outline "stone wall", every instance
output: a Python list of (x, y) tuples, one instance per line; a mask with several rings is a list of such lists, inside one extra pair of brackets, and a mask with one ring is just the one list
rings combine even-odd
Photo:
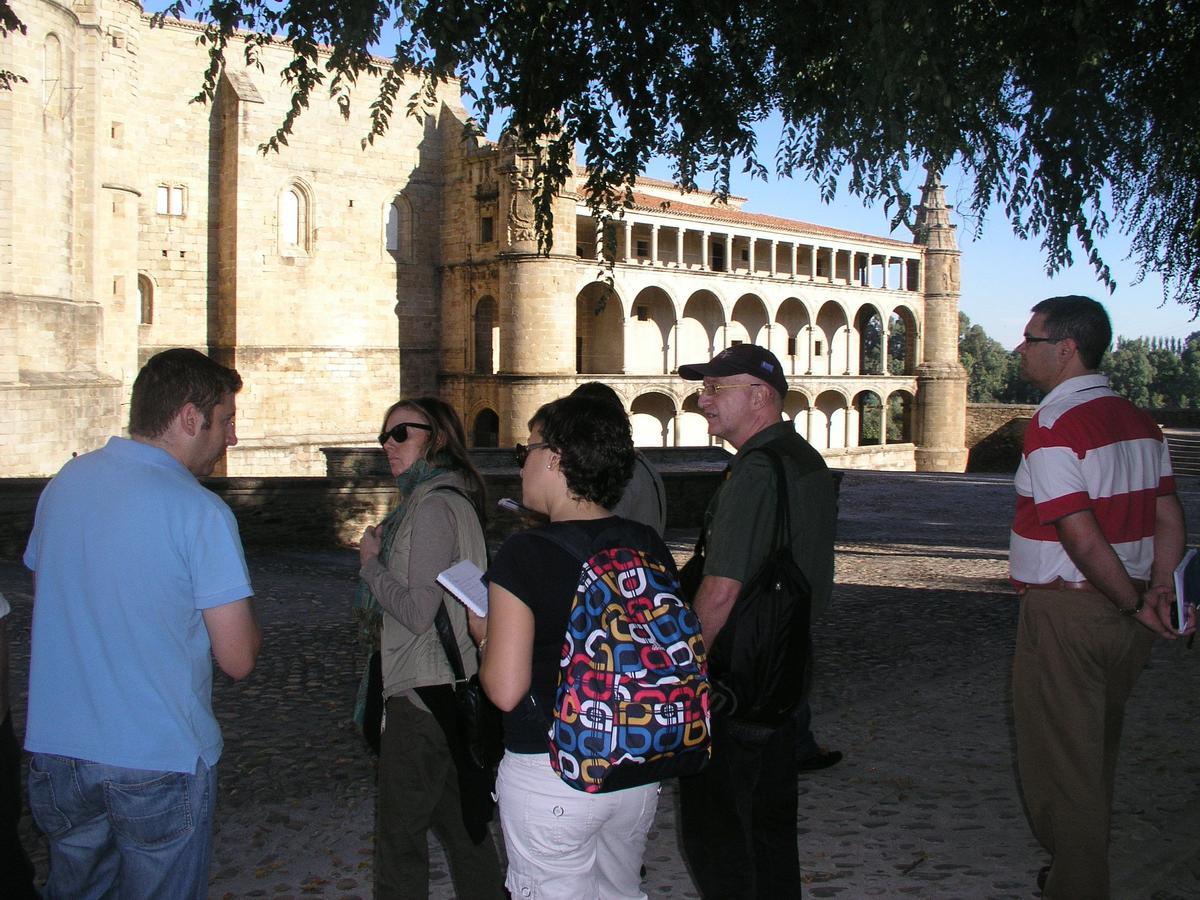
[(1002, 404), (975, 404), (967, 404), (966, 417), (966, 444), (969, 454), (967, 471), (982, 472), (1015, 472), (1020, 460), (1025, 428), (1036, 409), (1036, 405)]
[[(391, 477), (364, 475), (355, 477), (207, 478), (202, 483), (223, 498), (235, 513), (245, 547), (325, 547), (356, 544), (365, 526), (381, 521), (395, 502), (396, 492)], [(0, 559), (17, 559), (22, 554), (31, 529), (37, 500), (48, 479), (42, 478), (0, 479)], [(701, 471), (664, 471), (670, 527), (698, 528), (706, 504), (723, 477), (720, 468)], [(500, 497), (520, 498), (520, 477), (513, 465), (510, 469), (484, 472), (488, 498), (488, 540), (494, 545), (524, 524), (514, 515), (495, 506)]]

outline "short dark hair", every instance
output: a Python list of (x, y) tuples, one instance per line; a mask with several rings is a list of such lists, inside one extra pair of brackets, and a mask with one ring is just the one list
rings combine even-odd
[(237, 371), (219, 364), (201, 352), (188, 348), (174, 348), (157, 353), (148, 360), (135, 379), (132, 390), (129, 426), (130, 434), (156, 439), (165, 433), (180, 410), (188, 403), (194, 404), (204, 417), (204, 428), (211, 427), (213, 410), (227, 395), (236, 394), (244, 384)]
[(571, 395), (543, 405), (529, 422), (530, 429), (538, 428), (549, 448), (559, 454), (559, 465), (571, 494), (580, 499), (598, 504), (610, 510), (616, 505), (632, 475), (635, 458), (630, 424), (623, 408), (582, 396)]
[(1075, 343), (1083, 363), (1087, 369), (1097, 369), (1112, 340), (1112, 331), (1109, 317), (1104, 307), (1092, 298), (1079, 295), (1065, 295), (1042, 300), (1032, 308), (1032, 313), (1045, 315), (1046, 336), (1055, 340), (1072, 339)]
[(600, 403), (609, 403), (625, 413), (624, 404), (617, 392), (609, 385), (598, 381), (590, 381), (578, 385), (569, 396), (582, 398)]
[(466, 478), (477, 510), (482, 519), (485, 515), (486, 492), (483, 479), (471, 460), (466, 447), (465, 430), (458, 415), (450, 405), (439, 398), (430, 395), (397, 401), (390, 406), (384, 416), (382, 430), (393, 413), (400, 409), (410, 409), (422, 416), (430, 426), (429, 439), (426, 445), (425, 458), (430, 464), (459, 472)]

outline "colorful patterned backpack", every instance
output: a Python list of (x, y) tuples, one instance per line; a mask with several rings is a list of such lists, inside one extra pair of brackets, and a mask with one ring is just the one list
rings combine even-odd
[(650, 546), (651, 529), (623, 519), (591, 540), (583, 529), (563, 523), (529, 532), (559, 545), (582, 563), (580, 578), (568, 620), (553, 717), (547, 734), (552, 766), (568, 786), (590, 793), (613, 791), (697, 772), (707, 763), (710, 753), (709, 686), (699, 620), (682, 600), (673, 563), (665, 564), (640, 547)]

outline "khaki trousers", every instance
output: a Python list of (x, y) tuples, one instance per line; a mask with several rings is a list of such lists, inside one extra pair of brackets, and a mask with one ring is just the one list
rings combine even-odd
[(1022, 596), (1013, 667), (1013, 697), (1019, 778), (1033, 834), (1053, 858), (1043, 896), (1052, 900), (1106, 900), (1109, 896), (1108, 848), (1112, 797), (1125, 704), (1151, 651), (1154, 633), (1120, 612), (1102, 595), (1088, 592), (1031, 589)]

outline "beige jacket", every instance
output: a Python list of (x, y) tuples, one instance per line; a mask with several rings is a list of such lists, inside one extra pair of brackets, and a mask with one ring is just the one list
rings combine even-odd
[(438, 573), (463, 559), (469, 558), (482, 569), (486, 569), (486, 544), (472, 503), (459, 493), (437, 488), (454, 487), (469, 492), (466, 480), (457, 473), (448, 473), (421, 484), (415, 491), (384, 565), (377, 557), (362, 567), (361, 574), (384, 609), (381, 650), (384, 698), (401, 695), (423, 708), (412, 689), (418, 686), (453, 683), (453, 673), (433, 624), (439, 606), (444, 602), (453, 626), (467, 677), (477, 672), (476, 650), (468, 632), (465, 607), (435, 581)]

